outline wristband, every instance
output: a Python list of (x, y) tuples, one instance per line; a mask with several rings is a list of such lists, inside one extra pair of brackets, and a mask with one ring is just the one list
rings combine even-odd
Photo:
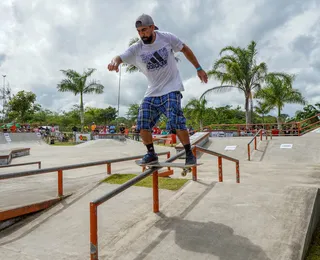
[(198, 71), (202, 70), (201, 66), (195, 69), (197, 70)]

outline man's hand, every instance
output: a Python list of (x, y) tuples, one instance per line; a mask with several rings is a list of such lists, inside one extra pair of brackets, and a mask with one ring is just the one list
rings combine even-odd
[(108, 65), (108, 70), (110, 71), (114, 71), (119, 72), (119, 66), (122, 62), (121, 58), (118, 56), (113, 59), (112, 60)]
[(208, 77), (205, 71), (201, 69), (202, 70), (197, 71), (197, 74), (201, 81), (202, 82), (207, 83), (208, 81)]

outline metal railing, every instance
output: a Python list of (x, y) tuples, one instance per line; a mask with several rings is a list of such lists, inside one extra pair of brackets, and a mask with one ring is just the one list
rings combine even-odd
[[(139, 175), (128, 181), (117, 188), (90, 203), (90, 260), (98, 260), (98, 216), (97, 212), (98, 206), (102, 204), (110, 199), (114, 197), (118, 194), (129, 188), (138, 182), (151, 175), (152, 173), (153, 191), (153, 212), (158, 214), (159, 210), (159, 199), (158, 176), (158, 170), (161, 168), (150, 168)], [(201, 147), (196, 146), (192, 146), (192, 151), (195, 156), (197, 151), (198, 151), (210, 154), (218, 157), (219, 171), (219, 181), (222, 182), (223, 181), (222, 168), (222, 158), (232, 161), (236, 163), (236, 182), (240, 184), (240, 179), (239, 160)], [(166, 162), (172, 162), (185, 154), (184, 150), (178, 153), (174, 156), (166, 160)], [(192, 171), (193, 181), (197, 181), (197, 166), (193, 166)]]
[(5, 168), (17, 166), (23, 166), (27, 165), (38, 164), (38, 169), (41, 169), (41, 161), (37, 161), (33, 162), (19, 163), (18, 164), (2, 165), (1, 164), (0, 168)]
[(222, 163), (222, 159), (225, 159), (236, 163), (236, 183), (240, 183), (240, 173), (239, 160), (225, 155), (220, 153), (215, 152), (211, 150), (205, 149), (206, 148), (196, 146), (195, 148), (195, 152), (198, 151), (212, 155), (217, 156), (218, 158), (218, 174), (219, 182), (223, 182), (223, 176)]
[[(152, 168), (148, 169), (141, 174), (138, 175), (110, 192), (99, 198), (91, 202), (90, 203), (90, 254), (91, 260), (98, 260), (98, 219), (97, 210), (98, 206), (112, 198), (135, 184), (140, 181), (144, 179), (152, 174), (153, 184), (153, 212), (155, 213), (159, 212), (159, 199), (158, 176), (158, 170), (162, 168)], [(186, 153), (184, 150), (169, 158), (164, 162), (172, 162)], [(193, 180), (196, 180), (196, 172), (194, 169), (197, 167), (193, 167)], [(194, 145), (192, 148), (194, 153)]]
[[(63, 166), (59, 166), (55, 167), (36, 170), (32, 170), (12, 173), (9, 173), (0, 175), (0, 180), (2, 180), (22, 177), (41, 174), (55, 172), (59, 173), (58, 174), (58, 196), (63, 196), (63, 172), (64, 170), (68, 170), (87, 167), (102, 165), (106, 164), (107, 166), (107, 174), (111, 174), (111, 164), (114, 163), (132, 160), (140, 159), (145, 155), (137, 155), (135, 156), (106, 160), (86, 163), (76, 164)], [(167, 158), (171, 157), (170, 156), (170, 152), (161, 152), (156, 154), (161, 155), (167, 155)]]
[[(252, 160), (251, 159), (251, 148), (250, 146), (253, 141), (254, 143), (254, 150), (257, 150), (257, 139), (259, 135), (260, 137), (260, 141), (262, 141), (263, 135), (263, 131), (265, 131), (266, 140), (268, 140), (268, 136), (269, 132), (267, 130), (261, 129), (260, 129), (249, 142), (247, 145), (248, 161)], [(270, 133), (270, 139), (272, 139), (272, 133)]]

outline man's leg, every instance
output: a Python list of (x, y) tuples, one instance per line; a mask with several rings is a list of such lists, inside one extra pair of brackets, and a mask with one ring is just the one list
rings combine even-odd
[(144, 144), (146, 147), (148, 151), (148, 153), (155, 153), (154, 147), (153, 144), (153, 140), (152, 135), (150, 131), (145, 129), (141, 129), (140, 131), (140, 135)]
[(186, 130), (176, 130), (177, 135), (179, 139), (183, 145), (186, 153), (186, 164), (196, 164), (196, 158), (193, 154), (191, 148), (190, 140), (188, 131)]
[(143, 142), (147, 149), (147, 153), (142, 159), (142, 163), (154, 163), (158, 162), (158, 157), (156, 153), (154, 148), (151, 130), (160, 117), (160, 115), (158, 111), (154, 105), (154, 103), (158, 102), (157, 97), (148, 97), (143, 100), (143, 101), (140, 107), (139, 112), (137, 123), (137, 127), (140, 132), (141, 137)]
[(181, 106), (181, 99), (182, 95), (178, 92), (173, 92), (168, 94), (168, 98), (166, 110), (167, 110), (168, 125), (171, 129), (171, 130), (175, 131), (184, 147), (186, 154), (186, 159), (185, 164), (196, 164), (196, 158), (193, 154), (191, 148), (189, 134), (187, 130), (186, 123), (186, 119), (184, 116)]

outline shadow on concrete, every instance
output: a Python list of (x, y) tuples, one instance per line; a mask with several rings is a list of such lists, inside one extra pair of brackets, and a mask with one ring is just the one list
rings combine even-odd
[(211, 191), (217, 182), (213, 182), (209, 184), (200, 183), (206, 187), (203, 193), (198, 196), (179, 216), (172, 217), (168, 217), (162, 213), (157, 214), (162, 218), (154, 224), (158, 228), (163, 232), (153, 241), (135, 258), (132, 260), (141, 260), (148, 256), (173, 230), (175, 233), (175, 244), (181, 248), (189, 251), (217, 256), (221, 260), (271, 260), (262, 249), (262, 248), (252, 243), (248, 238), (234, 234), (234, 230), (230, 227), (220, 223), (208, 222), (200, 222), (184, 219), (206, 195)]
[(169, 217), (163, 216), (165, 223), (160, 224), (159, 222), (156, 226), (166, 233), (173, 231), (175, 232), (175, 244), (184, 250), (206, 254), (211, 254), (218, 257), (221, 260), (270, 260), (262, 249), (258, 246), (254, 244), (247, 238), (235, 234), (233, 229), (223, 224), (211, 222), (200, 222), (182, 219), (178, 217)]

